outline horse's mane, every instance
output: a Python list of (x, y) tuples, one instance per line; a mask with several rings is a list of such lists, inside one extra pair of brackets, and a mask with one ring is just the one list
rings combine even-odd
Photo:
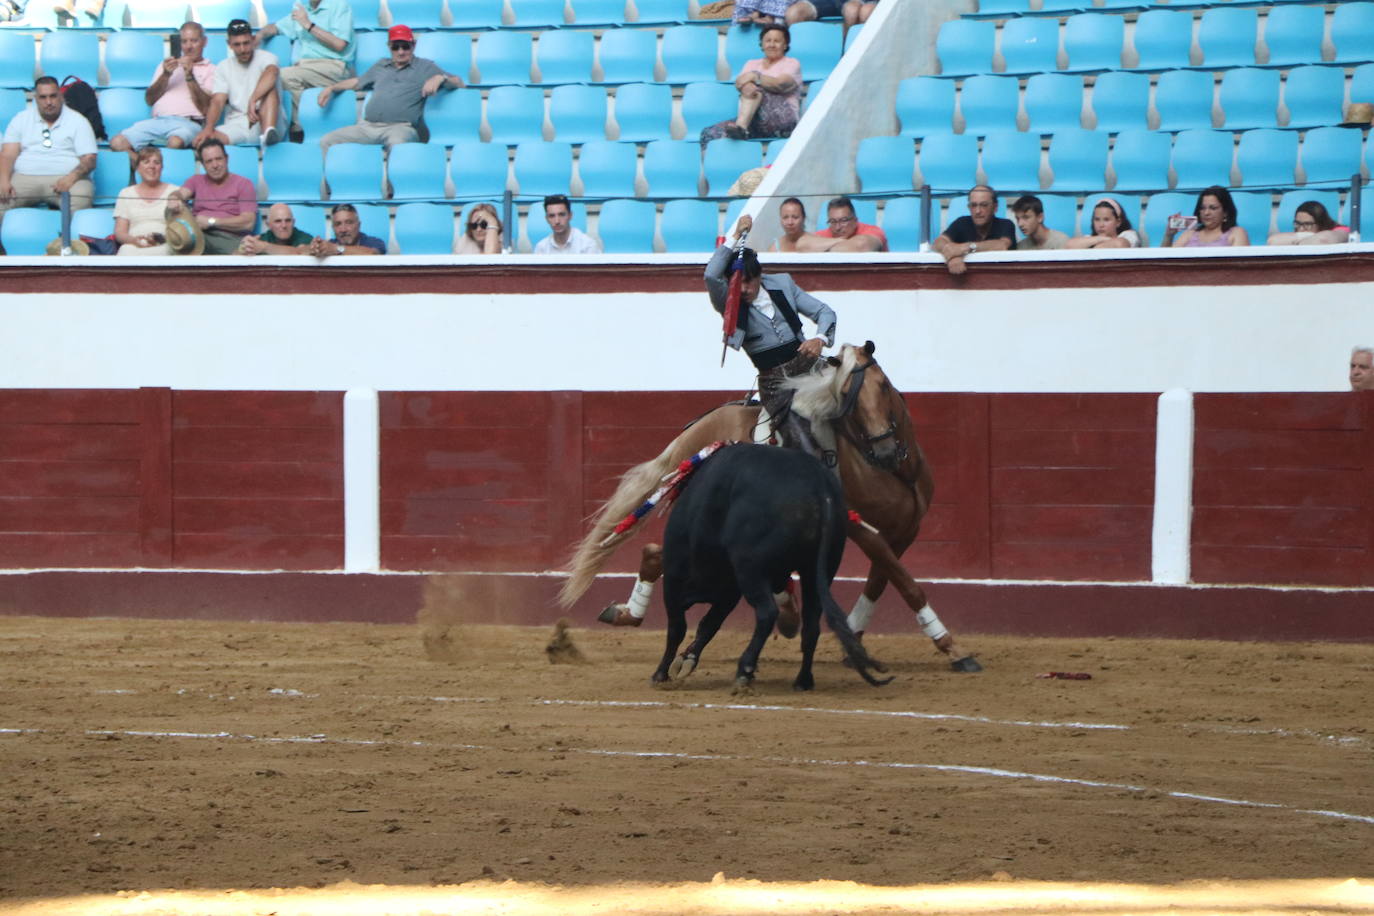
[(812, 421), (827, 421), (838, 417), (841, 409), (843, 384), (855, 367), (858, 348), (845, 343), (842, 347), (839, 365), (835, 366), (827, 362), (819, 362), (816, 369), (810, 374), (785, 381), (784, 386), (795, 390), (792, 408)]

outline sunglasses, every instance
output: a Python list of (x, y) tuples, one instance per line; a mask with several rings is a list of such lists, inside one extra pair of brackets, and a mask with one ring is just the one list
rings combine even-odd
[(390, 43), (390, 50), (410, 50), (414, 46), (412, 42), (398, 40)]
[(479, 229), (489, 229), (490, 227), (489, 222), (481, 221), (468, 222), (467, 227), (471, 232)]
[(53, 142), (50, 128), (42, 128), (42, 146), (45, 148), (52, 148)]

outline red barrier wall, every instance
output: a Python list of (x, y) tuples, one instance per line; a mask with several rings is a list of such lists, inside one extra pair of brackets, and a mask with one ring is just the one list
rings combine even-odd
[(1192, 578), (1199, 582), (1332, 585), (1339, 586), (1374, 585), (1374, 410), (1374, 392), (1196, 395), (1193, 505)]

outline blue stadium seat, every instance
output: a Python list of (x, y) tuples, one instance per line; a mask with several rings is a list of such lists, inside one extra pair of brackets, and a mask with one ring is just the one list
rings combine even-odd
[(1316, 201), (1322, 204), (1334, 219), (1340, 211), (1340, 195), (1338, 191), (1305, 188), (1285, 191), (1281, 196), (1273, 219), (1278, 231), (1291, 231), (1294, 214), (1298, 206), (1307, 201)]
[(230, 21), (237, 19), (254, 20), (252, 3), (248, 0), (195, 0), (195, 18), (205, 29), (224, 30)]
[(334, 201), (356, 201), (379, 200), (384, 197), (383, 166), (383, 149), (380, 145), (351, 143), (341, 143), (329, 147), (325, 153), (325, 178), (330, 191), (330, 199)]
[(1362, 148), (1362, 132), (1359, 128), (1320, 127), (1308, 131), (1304, 134), (1301, 150), (1301, 161), (1307, 187), (1336, 186), (1350, 185), (1352, 177), (1361, 172)]
[(1264, 245), (1272, 230), (1271, 223), (1273, 207), (1271, 192), (1265, 191), (1261, 192), (1247, 191), (1232, 191), (1232, 197), (1237, 209), (1237, 224), (1246, 230), (1251, 245)]
[(1219, 99), (1225, 126), (1229, 130), (1271, 127), (1278, 127), (1277, 113), (1280, 85), (1279, 71), (1259, 68), (1234, 68), (1224, 73), (1219, 92)]
[(42, 208), (17, 208), (8, 210), (0, 227), (0, 243), (9, 256), (42, 256), (46, 254), (46, 248), (61, 232), (61, 216), (59, 211)]
[(28, 101), (24, 90), (16, 87), (0, 89), (0, 131), (16, 115), (27, 107)]
[(820, 97), (827, 80), (821, 79), (806, 84), (804, 97), (802, 101), (801, 110), (803, 116), (813, 101)]
[(541, 33), (536, 46), (537, 64), (541, 82), (546, 84), (585, 83), (592, 80), (595, 51), (595, 40), (593, 32), (570, 30), (547, 30)]
[(902, 80), (898, 85), (896, 101), (896, 112), (903, 136), (919, 137), (933, 131), (947, 132), (953, 129), (953, 118), (955, 107), (955, 80), (928, 76), (917, 76)]
[(1322, 6), (1291, 5), (1273, 7), (1267, 16), (1264, 33), (1264, 42), (1269, 51), (1268, 66), (1285, 66), (1322, 63), (1321, 47), (1325, 26), (1325, 13)]
[(499, 29), (502, 25), (503, 10), (504, 4), (503, 0), (463, 0), (448, 4), (452, 21), (449, 28), (465, 30)]
[(646, 201), (630, 200), (608, 200), (601, 207), (598, 222), (597, 236), (601, 239), (605, 253), (652, 253), (654, 249), (656, 206)]
[(978, 75), (964, 80), (961, 90), (959, 104), (965, 123), (965, 133), (983, 134), (996, 130), (1015, 130), (1017, 126), (1017, 113), (1019, 105), (1019, 81), (1012, 76)]
[(1150, 5), (1150, 0), (1104, 0), (1101, 9), (1115, 11), (1140, 11), (1148, 9)]
[(1084, 10), (1093, 8), (1093, 0), (1042, 0), (1041, 8), (1038, 12), (1042, 15), (1071, 13), (1078, 13)]
[(1205, 129), (1182, 130), (1176, 136), (1172, 160), (1177, 179), (1176, 187), (1183, 189), (1200, 189), (1214, 185), (1229, 186), (1231, 182), (1231, 169), (1234, 152), (1234, 141), (1231, 132)]
[(918, 250), (920, 237), (920, 197), (908, 196), (889, 199), (883, 209), (881, 227), (888, 239), (890, 251), (914, 252)]
[[(539, 241), (551, 234), (544, 210), (541, 202), (533, 202), (528, 206), (525, 221), (525, 234), (531, 248)], [(574, 201), (571, 205), (571, 214), (570, 225), (586, 233), (588, 228), (587, 209), (586, 205), (580, 202)]]
[(603, 74), (603, 81), (609, 83), (654, 82), (657, 53), (656, 37), (651, 29), (621, 29), (605, 31), (599, 44), (599, 61)]
[(1255, 129), (1242, 132), (1236, 154), (1236, 159), (1241, 185), (1252, 187), (1289, 187), (1296, 184), (1295, 173), (1298, 157), (1298, 137), (1296, 132), (1273, 129)]
[(1111, 132), (1147, 128), (1150, 87), (1150, 77), (1144, 73), (1125, 71), (1113, 71), (1097, 75), (1092, 91), (1091, 104), (1096, 120), (1096, 129)]
[[(939, 217), (939, 226), (941, 232), (958, 218), (969, 214), (967, 207), (967, 194), (961, 194), (945, 200), (943, 208)], [(994, 215), (1001, 215), (1002, 205), (999, 200)]]
[(622, 25), (626, 20), (626, 0), (574, 0), (572, 6), (573, 20), (578, 26), (601, 25)]
[(1335, 50), (1335, 61), (1341, 63), (1363, 63), (1374, 59), (1374, 2), (1344, 2), (1336, 5), (1330, 25), (1330, 37)]
[(94, 207), (73, 212), (70, 229), (71, 237), (88, 236), (93, 238), (104, 239), (112, 235), (114, 231), (113, 207)]
[(848, 32), (844, 34), (844, 51), (848, 52), (854, 45), (859, 36), (862, 32), (864, 27), (864, 23), (857, 23), (849, 28)]
[(1193, 41), (1192, 33), (1193, 17), (1190, 12), (1152, 8), (1140, 14), (1135, 24), (1132, 43), (1140, 58), (1135, 69), (1144, 70), (1161, 70), (1187, 67), (1191, 65), (1190, 54)]
[(1065, 23), (1063, 41), (1068, 63), (1065, 70), (1077, 72), (1118, 70), (1122, 65), (1122, 51), (1124, 44), (1124, 17), (1100, 13), (1086, 12), (1070, 16)]
[(1212, 116), (1214, 81), (1213, 73), (1206, 71), (1172, 70), (1161, 73), (1156, 85), (1155, 105), (1160, 117), (1159, 129), (1172, 132), (1186, 129), (1210, 128), (1214, 122)]
[(1203, 12), (1198, 34), (1198, 42), (1202, 52), (1204, 66), (1211, 68), (1238, 66), (1243, 67), (1253, 67), (1257, 61), (1255, 48), (1258, 23), (1257, 11), (1253, 8), (1211, 7)]
[(719, 79), (717, 65), (719, 54), (718, 33), (715, 29), (691, 25), (671, 26), (663, 31), (662, 58), (666, 73), (666, 81), (675, 84), (683, 84), (700, 81), (714, 81)]
[(565, 142), (530, 141), (519, 144), (516, 148), (514, 163), (514, 175), (522, 198), (540, 198), (553, 194), (569, 194), (572, 174), (572, 154), (571, 145)]
[[(744, 28), (737, 24), (727, 30), (724, 52), (727, 68), (731, 79), (740, 72), (746, 61), (762, 57), (758, 31), (752, 27)], [(808, 79), (807, 75), (803, 72), (803, 80)]]
[(1000, 49), (1006, 65), (1005, 72), (1009, 74), (1026, 74), (1056, 70), (1059, 44), (1059, 24), (1055, 18), (1026, 17), (1007, 21), (1002, 28)]
[(1006, 189), (1038, 190), (1041, 185), (1039, 174), (1041, 158), (1041, 141), (1039, 135), (1012, 131), (997, 131), (988, 133), (984, 139), (981, 164), (988, 183), (995, 188)]
[(317, 201), (321, 198), (320, 183), (324, 178), (324, 161), (319, 148), (312, 143), (279, 143), (262, 151), (262, 180), (267, 184), (269, 201)]
[(150, 117), (150, 110), (145, 100), (145, 93), (143, 89), (123, 88), (102, 89), (98, 94), (98, 103), (107, 135), (112, 137), (136, 122)]
[(480, 83), (484, 85), (525, 84), (531, 82), (532, 51), (530, 34), (503, 30), (480, 33), (477, 42), (475, 61), (480, 76)]
[(382, 28), (380, 5), (380, 0), (350, 0), (350, 6), (352, 10), (355, 30), (372, 30)]
[(472, 40), (469, 34), (462, 32), (445, 30), (428, 32), (419, 36), (420, 41), (417, 46), (425, 58), (433, 60), (447, 72), (457, 75), (466, 83), (469, 81), (472, 62)]
[(864, 194), (910, 193), (914, 188), (915, 160), (915, 147), (912, 138), (901, 136), (878, 136), (861, 139), (856, 153), (855, 168)]
[(660, 234), (666, 252), (710, 252), (715, 250), (719, 227), (720, 212), (717, 205), (711, 201), (688, 199), (679, 199), (666, 202), (663, 207), (660, 225)]
[(1185, 216), (1193, 214), (1197, 196), (1196, 192), (1165, 192), (1151, 195), (1146, 202), (1144, 215), (1140, 224), (1144, 232), (1145, 240), (1149, 247), (1163, 247), (1168, 218), (1176, 213)]
[(681, 114), (686, 127), (686, 138), (695, 139), (703, 129), (723, 120), (733, 120), (737, 115), (739, 104), (739, 93), (731, 83), (699, 82), (688, 84), (684, 89), (681, 101)]
[[(480, 139), (482, 120), (482, 99), (480, 90), (465, 88), (438, 93), (427, 101), (424, 116), (425, 123), (430, 131), (429, 142), (449, 146), (461, 141), (476, 141)], [(301, 107), (305, 107), (304, 96)]]
[(979, 0), (976, 12), (963, 14), (966, 19), (979, 19), (992, 18), (999, 19), (1014, 16), (1027, 15), (1030, 11), (1030, 0)]
[(800, 62), (804, 79), (811, 80), (828, 77), (841, 57), (843, 46), (842, 25), (836, 22), (804, 21), (790, 27), (791, 45), (787, 54)]
[[(878, 221), (878, 215), (877, 200), (873, 198), (858, 197), (851, 199), (857, 219), (861, 222), (872, 225), (876, 225)], [(819, 223), (819, 215), (817, 218)]]
[(511, 145), (532, 141), (540, 141), (544, 139), (545, 103), (544, 90), (538, 87), (518, 86), (496, 86), (487, 96), (486, 119), (491, 131), (491, 142)]
[(996, 31), (994, 23), (986, 21), (976, 21), (964, 19), (954, 19), (943, 23), (938, 32), (936, 46), (942, 76), (960, 76), (992, 72)]
[(0, 87), (31, 88), (36, 77), (37, 61), (37, 46), (32, 34), (13, 30), (0, 30)]
[[(1044, 222), (1049, 228), (1058, 230), (1071, 237), (1078, 234), (1078, 207), (1076, 195), (1038, 194), (1044, 213)], [(1008, 212), (1007, 217), (1014, 220), (1014, 215)], [(1007, 203), (1014, 201), (1015, 197), (1009, 197)]]
[(583, 185), (582, 197), (593, 198), (636, 197), (635, 184), (638, 152), (635, 143), (600, 140), (583, 143), (578, 156), (578, 172)]
[(1289, 112), (1288, 128), (1314, 127), (1338, 124), (1342, 122), (1342, 104), (1345, 91), (1344, 67), (1300, 66), (1290, 69), (1284, 82), (1284, 104)]
[(164, 30), (175, 31), (190, 18), (189, 4), (176, 0), (158, 2), (154, 0), (139, 0), (125, 4), (129, 22), (127, 28)]
[(163, 36), (159, 34), (146, 32), (121, 32), (110, 34), (105, 43), (105, 62), (108, 73), (108, 85), (112, 87), (145, 88), (151, 83), (154, 71), (166, 55)]
[(686, 0), (634, 0), (636, 18), (632, 21), (638, 24), (682, 24), (692, 18)]
[(733, 227), (749, 201), (749, 198), (734, 198), (728, 202), (723, 223), (723, 227), (726, 232)]
[(401, 254), (426, 254), (433, 255), (453, 253), (455, 228), (454, 207), (446, 203), (403, 203), (396, 208), (394, 228), (397, 248)]
[(386, 31), (355, 31), (354, 52), (357, 72), (361, 74), (380, 60), (389, 59), (389, 54)]
[(1120, 131), (1116, 139), (1111, 160), (1116, 177), (1114, 188), (1120, 190), (1145, 191), (1161, 191), (1168, 188), (1171, 156), (1171, 138), (1168, 133), (1138, 129)]
[(560, 28), (567, 22), (565, 5), (565, 0), (511, 0), (511, 6), (514, 17), (514, 25), (521, 28)]
[(672, 92), (666, 84), (641, 83), (630, 83), (616, 88), (614, 99), (614, 116), (620, 130), (619, 140), (645, 142), (650, 140), (671, 139)]
[(1366, 63), (1354, 68), (1350, 86), (1350, 102), (1374, 102), (1374, 63)]
[(356, 207), (362, 232), (376, 237), (389, 243), (391, 234), (389, 209), (387, 205), (359, 203)]
[[(390, 16), (387, 25), (403, 24), (417, 30), (422, 29), (427, 30), (438, 29), (442, 27), (441, 15), (443, 6), (443, 0), (387, 0), (387, 6)], [(429, 35), (421, 36), (421, 47), (426, 46)]]
[(978, 143), (973, 134), (933, 133), (925, 136), (921, 141), (919, 157), (920, 182), (939, 192), (965, 191), (977, 183)]
[(101, 149), (97, 153), (96, 169), (93, 178), (95, 199), (97, 203), (112, 203), (122, 189), (130, 184), (132, 179), (132, 171), (128, 153)]
[(1044, 73), (1031, 76), (1026, 82), (1024, 104), (1032, 132), (1044, 134), (1072, 128), (1080, 128), (1082, 124), (1082, 111), (1084, 98), (1083, 81), (1081, 76), (1057, 73)]
[(327, 205), (313, 206), (297, 205), (292, 208), (295, 219), (295, 227), (313, 238), (318, 237), (328, 239), (332, 234), (328, 217), (328, 210)]
[(1054, 133), (1050, 143), (1049, 164), (1054, 177), (1049, 187), (1053, 191), (1087, 191), (1105, 187), (1108, 149), (1108, 135), (1104, 132), (1067, 129)]
[(742, 172), (761, 166), (762, 151), (760, 145), (752, 141), (721, 138), (707, 144), (704, 155), (703, 170), (707, 185), (707, 196), (723, 197)]
[(162, 149), (163, 167), (162, 176), (164, 180), (177, 185), (182, 185), (198, 171), (198, 164), (194, 150), (188, 148), (176, 149)]
[(452, 150), (450, 175), (455, 191), (455, 197), (460, 200), (489, 200), (502, 197), (507, 187), (509, 167), (508, 149), (504, 145), (478, 142), (475, 138), (454, 142)]
[[(77, 30), (62, 30), (49, 33), (43, 37), (40, 50), (40, 67), (43, 73), (54, 76), (60, 81), (68, 75), (76, 75), (94, 87), (98, 82), (99, 56), (99, 34), (93, 31)], [(159, 61), (155, 60), (146, 68), (149, 74)]]
[(764, 150), (764, 155), (763, 164), (771, 166), (786, 146), (787, 139), (776, 139), (766, 142)]
[(643, 171), (648, 187), (648, 195), (655, 198), (695, 197), (700, 194), (699, 185), (702, 157), (700, 144), (695, 140), (657, 140), (646, 144), (643, 165)]
[(551, 91), (549, 115), (556, 139), (573, 143), (606, 139), (607, 107), (607, 95), (605, 90), (598, 86), (574, 85), (558, 85)]
[[(311, 88), (303, 91), (297, 117), (308, 141), (314, 143), (331, 131), (358, 123), (356, 92), (348, 90), (332, 94), (326, 107), (321, 107), (319, 103), (320, 89)], [(440, 93), (430, 104), (442, 97), (445, 93)]]
[(392, 147), (387, 157), (387, 176), (392, 189), (392, 197), (398, 201), (417, 200), (435, 200), (447, 197), (446, 185), (447, 173), (447, 152), (444, 146), (438, 144), (418, 143), (403, 143)]

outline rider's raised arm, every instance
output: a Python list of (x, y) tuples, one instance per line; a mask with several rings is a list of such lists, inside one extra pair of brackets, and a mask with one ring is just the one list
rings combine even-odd
[(776, 288), (787, 296), (798, 312), (814, 321), (817, 327), (816, 336), (825, 339), (827, 348), (834, 345), (837, 319), (835, 312), (826, 304), (799, 287), (788, 274), (775, 274), (771, 276)]
[(733, 257), (733, 248), (722, 244), (717, 250), (707, 265), (704, 275), (705, 286), (714, 309), (723, 314), (725, 308), (729, 282), (727, 274)]

